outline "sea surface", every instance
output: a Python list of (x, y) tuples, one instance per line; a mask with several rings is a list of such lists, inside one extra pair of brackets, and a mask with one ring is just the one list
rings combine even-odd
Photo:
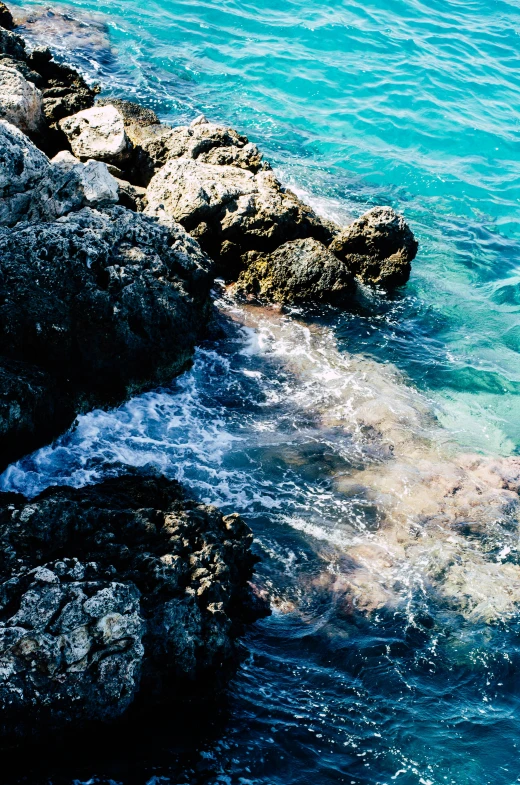
[(47, 43), (111, 95), (138, 101), (154, 109), (164, 121), (182, 125), (200, 114), (237, 128), (260, 146), (282, 180), (326, 216), (345, 224), (374, 205), (389, 204), (405, 215), (421, 244), (409, 284), (392, 296), (361, 289), (351, 313), (331, 309), (280, 311), (241, 306), (218, 287), (215, 294), (222, 316), (223, 336), (198, 348), (192, 369), (165, 388), (142, 395), (115, 411), (90, 413), (61, 439), (8, 469), (0, 479), (1, 488), (33, 495), (52, 484), (81, 485), (124, 470), (125, 465), (153, 466), (183, 482), (196, 498), (242, 514), (255, 533), (259, 556), (258, 586), (272, 598), (273, 616), (256, 624), (245, 638), (245, 658), (224, 706), (201, 735), (184, 732), (174, 707), (139, 743), (120, 743), (20, 765), (11, 780), (42, 784), (205, 785), (510, 785), (520, 781), (520, 562), (518, 549), (520, 441), (520, 0), (256, 0), (78, 0), (53, 3), (51, 12), (36, 4), (9, 4), (25, 22), (24, 34), (36, 44)]

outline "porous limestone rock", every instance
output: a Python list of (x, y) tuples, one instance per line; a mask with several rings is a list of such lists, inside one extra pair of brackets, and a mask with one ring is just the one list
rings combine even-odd
[(351, 301), (354, 284), (353, 276), (344, 263), (340, 260), (320, 242), (311, 238), (286, 243), (270, 254), (251, 258), (250, 263), (240, 276), (234, 288), (236, 295), (255, 300), (289, 304), (307, 303), (345, 305)]
[(15, 126), (0, 119), (0, 225), (12, 226), (21, 221), (51, 221), (71, 211), (86, 206), (101, 206), (118, 202), (118, 184), (102, 163), (93, 161), (83, 164), (73, 158), (70, 154), (60, 155), (52, 162)]
[(408, 281), (411, 269), (411, 261), (415, 258), (418, 248), (418, 244), (411, 230), (402, 217), (389, 207), (375, 207), (341, 231), (332, 241), (330, 248), (338, 258), (344, 261), (352, 272), (364, 283), (386, 287), (400, 286)]
[(82, 489), (52, 488), (30, 501), (16, 494), (0, 494), (0, 736), (10, 740), (33, 738), (72, 727), (76, 731), (89, 721), (109, 721), (121, 716), (136, 699), (142, 704), (166, 703), (181, 710), (180, 699), (207, 696), (224, 685), (239, 661), (237, 639), (245, 623), (260, 615), (248, 584), (256, 560), (250, 550), (253, 535), (237, 515), (223, 517), (219, 510), (187, 500), (178, 484), (161, 477), (136, 472)]
[(331, 241), (330, 229), (317, 217), (315, 213), (290, 191), (284, 188), (270, 171), (253, 172), (233, 166), (210, 164), (186, 158), (171, 159), (153, 178), (147, 190), (148, 203), (146, 214), (158, 216), (171, 216), (185, 227), (199, 242), (201, 246), (219, 265), (219, 272), (228, 280), (235, 280), (246, 263), (242, 257), (250, 251), (271, 252), (286, 241), (308, 237), (313, 237), (326, 243)]
[(4, 66), (0, 60), (0, 117), (12, 123), (25, 133), (41, 132), (45, 122), (42, 110), (42, 96), (40, 91), (30, 82), (26, 80), (18, 70)]
[[(161, 225), (152, 219), (119, 206), (102, 210), (85, 208), (48, 223), (20, 223), (13, 228), (0, 228), (0, 358), (26, 363), (51, 376), (60, 396), (68, 396), (74, 414), (97, 405), (115, 404), (147, 386), (167, 382), (187, 366), (209, 313), (209, 295), (213, 279), (211, 262), (187, 233), (173, 221)], [(12, 442), (9, 431), (0, 438), (0, 462), (3, 467), (20, 454), (16, 448), (14, 456), (8, 449)], [(11, 417), (11, 429), (23, 434), (27, 416), (22, 409), (18, 419)], [(35, 446), (43, 442), (33, 430), (28, 433)], [(48, 436), (47, 423), (42, 419), (41, 430)]]
[(66, 136), (71, 146), (73, 154), (81, 160), (95, 159), (115, 164), (121, 163), (130, 153), (130, 144), (125, 132), (123, 117), (119, 111), (112, 105), (92, 107), (60, 121), (59, 126)]
[(8, 56), (20, 60), (25, 60), (26, 58), (25, 42), (20, 36), (0, 26), (0, 55)]
[(270, 166), (262, 160), (262, 155), (257, 146), (249, 142), (246, 137), (227, 127), (208, 122), (205, 117), (199, 116), (188, 126), (181, 126), (173, 128), (155, 123), (134, 128), (131, 137), (135, 147), (133, 174), (135, 180), (146, 187), (153, 175), (170, 159), (186, 158), (210, 164), (235, 166), (256, 173), (261, 170), (269, 170)]

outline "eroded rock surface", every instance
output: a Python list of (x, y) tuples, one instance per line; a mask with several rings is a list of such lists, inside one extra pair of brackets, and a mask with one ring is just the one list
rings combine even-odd
[(82, 164), (67, 153), (60, 154), (52, 162), (16, 127), (0, 119), (0, 225), (13, 226), (19, 222), (52, 221), (73, 210), (77, 210), (84, 206), (103, 206), (118, 202), (118, 185), (102, 162), (92, 161)]
[[(188, 234), (173, 221), (160, 225), (152, 219), (120, 207), (101, 210), (85, 208), (51, 223), (19, 224), (11, 229), (0, 229), (0, 357), (27, 363), (51, 375), (61, 395), (71, 396), (75, 413), (98, 404), (114, 404), (146, 386), (169, 381), (189, 363), (194, 347), (204, 327), (209, 308), (209, 293), (212, 282), (212, 264)], [(3, 465), (17, 457), (7, 449), (11, 444), (8, 428), (0, 448)], [(22, 410), (18, 418), (11, 416), (11, 428), (22, 432), (27, 413)], [(42, 420), (42, 430), (47, 434), (46, 422)]]
[(25, 133), (36, 133), (41, 132), (44, 126), (44, 119), (42, 109), (42, 93), (16, 69), (5, 66), (0, 60), (0, 117), (15, 125)]
[(338, 257), (345, 262), (354, 275), (367, 284), (389, 287), (398, 286), (407, 282), (411, 271), (411, 261), (415, 258), (418, 248), (418, 244), (411, 230), (402, 217), (389, 207), (377, 207), (372, 209), (341, 231), (331, 243), (330, 248)]
[(236, 278), (247, 262), (241, 258), (250, 251), (270, 252), (288, 240), (310, 237), (327, 242), (331, 240), (329, 228), (323, 224), (313, 211), (303, 203), (290, 191), (284, 188), (271, 172), (261, 171), (255, 175), (250, 171), (233, 166), (210, 164), (188, 159), (172, 159), (155, 175), (148, 188), (148, 215), (171, 216), (185, 227), (199, 242), (201, 246), (218, 264), (222, 274), (228, 281)]
[(187, 694), (192, 698), (222, 687), (238, 661), (237, 637), (245, 624), (260, 615), (249, 588), (255, 559), (250, 550), (252, 533), (237, 515), (224, 517), (217, 509), (186, 500), (178, 484), (159, 477), (134, 473), (83, 489), (52, 488), (31, 501), (13, 494), (0, 494), (0, 732), (4, 738), (28, 737), (80, 726), (90, 721), (110, 721), (122, 715), (136, 699), (142, 703), (166, 702), (175, 710), (177, 701)]
[(117, 165), (124, 161), (130, 154), (130, 144), (125, 132), (123, 117), (115, 106), (109, 104), (105, 106), (96, 106), (61, 120), (59, 126), (66, 136), (71, 146), (73, 154), (81, 160), (95, 159)]
[(351, 300), (354, 287), (353, 275), (344, 264), (320, 242), (311, 238), (285, 243), (270, 255), (260, 255), (258, 259), (252, 259), (245, 270), (240, 276), (234, 289), (235, 293), (239, 296), (254, 300), (292, 304), (305, 303), (327, 303), (335, 305), (346, 305)]

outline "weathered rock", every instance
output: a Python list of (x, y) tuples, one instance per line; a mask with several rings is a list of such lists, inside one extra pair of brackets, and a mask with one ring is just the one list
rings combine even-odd
[(9, 56), (19, 60), (25, 60), (26, 58), (25, 43), (20, 36), (0, 26), (0, 54)]
[(144, 186), (148, 185), (151, 178), (169, 159), (186, 158), (216, 165), (231, 165), (256, 173), (261, 170), (269, 170), (270, 166), (262, 160), (262, 155), (255, 144), (250, 143), (246, 137), (229, 128), (208, 122), (204, 117), (199, 117), (188, 126), (182, 126), (173, 128), (155, 123), (132, 128), (131, 137), (135, 147), (133, 174), (135, 181)]
[(9, 740), (80, 727), (90, 721), (110, 721), (122, 715), (135, 700), (149, 704), (165, 702), (171, 707), (183, 697), (200, 697), (223, 686), (238, 662), (237, 638), (246, 623), (259, 615), (248, 585), (256, 561), (250, 550), (252, 534), (237, 515), (225, 517), (215, 509), (186, 500), (178, 484), (160, 477), (135, 473), (83, 489), (53, 488), (31, 501), (13, 494), (0, 494), (0, 734)]
[(18, 70), (4, 66), (0, 60), (0, 117), (16, 126), (25, 133), (37, 133), (43, 130), (45, 122), (42, 110), (42, 94), (32, 83), (26, 80)]
[(128, 138), (131, 142), (137, 141), (142, 137), (143, 133), (148, 133), (148, 129), (161, 125), (160, 121), (155, 112), (136, 103), (115, 98), (99, 98), (95, 105), (100, 107), (111, 106), (117, 109), (123, 120), (125, 131)]
[(399, 215), (390, 207), (375, 207), (348, 226), (336, 236), (330, 246), (335, 255), (345, 262), (354, 275), (367, 284), (389, 287), (402, 285), (408, 280), (411, 269), (411, 261), (415, 258), (418, 248), (418, 243), (403, 217)]
[(15, 24), (11, 13), (7, 7), (3, 2), (0, 2), (0, 28), (10, 31), (14, 30)]
[(132, 184), (127, 181), (116, 178), (119, 189), (119, 201), (121, 205), (137, 212), (143, 212), (146, 208), (148, 204), (147, 193), (146, 189)]
[(100, 206), (118, 202), (118, 185), (101, 162), (91, 161), (84, 165), (66, 154), (60, 156), (52, 163), (19, 129), (0, 119), (0, 225), (10, 226), (22, 221), (51, 221), (71, 211), (86, 206)]
[(71, 146), (73, 154), (81, 160), (94, 159), (109, 162), (116, 165), (127, 159), (131, 151), (130, 144), (125, 132), (123, 117), (119, 111), (112, 105), (97, 106), (83, 111), (60, 121), (59, 126), (66, 136)]
[[(168, 381), (188, 365), (209, 311), (209, 294), (212, 282), (212, 264), (188, 234), (172, 221), (160, 226), (154, 219), (118, 207), (98, 211), (86, 208), (51, 223), (19, 224), (12, 229), (0, 229), (0, 357), (30, 364), (51, 375), (61, 395), (71, 399), (74, 413), (99, 405), (115, 404), (145, 387)], [(10, 436), (7, 432), (0, 441), (1, 467), (20, 455), (9, 451)], [(22, 429), (25, 415), (22, 411), (18, 430)]]
[(241, 274), (234, 288), (237, 295), (255, 300), (289, 304), (306, 303), (326, 303), (336, 305), (344, 305), (351, 301), (354, 284), (353, 275), (341, 261), (319, 241), (310, 238), (285, 243), (270, 255), (261, 255), (256, 259), (252, 259), (250, 264)]
[(242, 257), (250, 251), (271, 252), (286, 241), (309, 237), (313, 237), (327, 244), (331, 241), (331, 233), (311, 209), (299, 200), (291, 191), (284, 189), (271, 172), (261, 171), (256, 174), (236, 167), (202, 163), (197, 160), (181, 158), (171, 160), (154, 176), (148, 188), (148, 214), (158, 216), (169, 215), (182, 224), (199, 242), (202, 248), (218, 263), (221, 274), (228, 280), (234, 280), (246, 264)]
[(93, 106), (95, 98), (99, 91), (97, 87), (91, 88), (77, 71), (64, 64), (55, 61), (49, 49), (43, 48), (34, 50), (28, 58), (28, 64), (34, 71), (38, 72), (46, 82), (42, 90), (44, 111), (50, 125), (57, 122), (61, 119)]

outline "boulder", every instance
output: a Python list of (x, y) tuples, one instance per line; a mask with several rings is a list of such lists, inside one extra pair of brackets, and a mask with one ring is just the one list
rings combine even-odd
[[(85, 208), (48, 223), (19, 224), (13, 228), (0, 228), (0, 366), (2, 358), (27, 364), (50, 376), (58, 398), (65, 397), (71, 401), (68, 409), (73, 415), (97, 405), (114, 405), (145, 388), (165, 382), (187, 367), (210, 310), (209, 294), (213, 279), (211, 262), (187, 233), (171, 220), (162, 225), (150, 218), (120, 207), (101, 210)], [(12, 434), (16, 432), (22, 442), (43, 443), (48, 437), (48, 424), (43, 417), (39, 427), (40, 440), (23, 406), (10, 417), (10, 426), (0, 437), (1, 467), (20, 456), (21, 450), (13, 443)]]
[(262, 156), (257, 146), (249, 142), (246, 137), (227, 127), (208, 122), (204, 116), (197, 118), (188, 126), (182, 126), (173, 128), (155, 123), (134, 128), (131, 138), (135, 145), (134, 176), (135, 181), (144, 186), (148, 185), (151, 178), (169, 159), (186, 158), (209, 164), (233, 166), (256, 173), (261, 170), (269, 170), (270, 166), (262, 160)]
[(355, 276), (365, 283), (389, 288), (405, 284), (409, 278), (411, 270), (411, 261), (415, 258), (419, 245), (403, 217), (399, 215), (390, 207), (377, 207), (372, 209), (337, 234), (330, 246), (331, 251), (340, 259), (344, 261)]
[(125, 132), (123, 117), (119, 111), (112, 105), (97, 106), (80, 112), (59, 122), (59, 126), (66, 136), (71, 146), (73, 154), (81, 160), (95, 159), (117, 165), (125, 160), (131, 152), (130, 144)]
[(251, 552), (252, 533), (237, 515), (224, 516), (216, 509), (187, 500), (178, 484), (161, 477), (134, 472), (84, 489), (52, 488), (30, 501), (16, 494), (0, 494), (0, 735), (4, 741), (33, 738), (71, 728), (76, 732), (89, 722), (109, 722), (123, 715), (132, 704), (149, 705), (163, 703), (180, 712), (182, 699), (206, 698), (224, 686), (239, 661), (238, 637), (246, 624), (261, 614), (248, 585), (256, 559)]
[(5, 67), (0, 60), (0, 117), (13, 124), (25, 133), (37, 133), (43, 130), (45, 122), (42, 110), (42, 94), (34, 84), (28, 81), (24, 77), (16, 68)]
[(91, 160), (84, 165), (69, 154), (61, 154), (51, 162), (19, 129), (0, 119), (0, 225), (11, 226), (21, 221), (51, 221), (71, 211), (86, 206), (101, 206), (118, 202), (118, 185), (103, 163)]
[(286, 241), (309, 237), (313, 237), (327, 244), (332, 240), (329, 227), (322, 222), (314, 212), (287, 189), (268, 171), (253, 172), (233, 166), (210, 164), (187, 158), (172, 159), (153, 177), (147, 190), (148, 205), (145, 213), (157, 216), (170, 216), (183, 225), (199, 242), (202, 248), (217, 262), (219, 271), (227, 280), (235, 280), (246, 264), (244, 257), (249, 251), (271, 252)]
[(326, 303), (340, 306), (351, 302), (354, 285), (353, 275), (344, 264), (320, 242), (311, 238), (285, 243), (270, 255), (261, 255), (256, 259), (251, 259), (251, 263), (241, 274), (234, 289), (238, 296), (260, 301), (266, 301), (284, 304), (315, 303)]

